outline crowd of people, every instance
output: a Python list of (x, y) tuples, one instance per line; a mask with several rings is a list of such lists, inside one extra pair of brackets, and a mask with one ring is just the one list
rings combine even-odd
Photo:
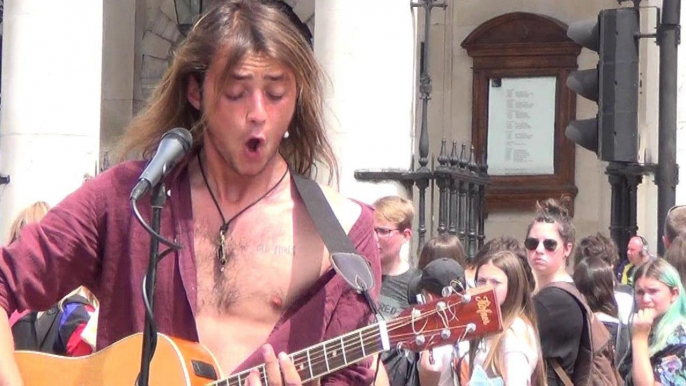
[[(160, 234), (183, 247), (159, 261), (154, 308), (158, 332), (204, 345), (215, 358), (217, 376), (249, 371), (242, 384), (297, 385), (308, 379), (308, 372), (288, 354), (339, 337), (380, 320), (391, 321), (408, 307), (454, 293), (484, 286), (493, 287), (504, 327), (499, 333), (411, 354), (396, 347), (328, 372), (318, 380), (322, 385), (475, 385), (484, 384), (569, 386), (603, 378), (603, 384), (652, 385), (686, 385), (686, 206), (672, 207), (665, 224), (665, 258), (650, 255), (647, 240), (636, 235), (629, 242), (626, 262), (620, 262), (615, 244), (601, 233), (578, 240), (565, 199), (542, 201), (522, 237), (502, 236), (490, 240), (469, 260), (458, 237), (444, 233), (426, 242), (415, 268), (407, 257), (407, 246), (412, 242), (413, 202), (400, 197), (383, 197), (370, 206), (344, 197), (333, 189), (317, 185), (331, 211), (312, 214), (296, 183), (297, 176), (313, 179), (319, 169), (328, 168), (335, 180), (337, 165), (322, 123), (322, 76), (312, 50), (311, 34), (287, 4), (279, 0), (228, 0), (219, 3), (201, 17), (175, 52), (173, 61), (145, 109), (132, 122), (120, 144), (121, 162), (89, 181), (51, 209), (40, 202), (18, 220), (17, 231), (0, 252), (0, 318), (0, 386), (22, 385), (22, 373), (13, 355), (16, 347), (76, 356), (99, 350), (144, 329), (146, 310), (141, 300), (151, 240), (130, 209), (129, 195), (165, 132), (178, 126), (190, 129), (193, 142), (189, 152), (164, 179), (169, 201), (162, 210)], [(377, 285), (360, 292), (337, 272), (313, 215), (341, 225)], [(39, 322), (52, 314), (58, 327), (48, 340), (36, 338)], [(149, 218), (151, 209), (140, 207), (143, 216)]]
[[(683, 306), (684, 290), (681, 280), (685, 275), (686, 256), (681, 248), (686, 232), (686, 206), (675, 206), (666, 219), (664, 244), (668, 249), (663, 259), (649, 254), (645, 238), (632, 237), (627, 248), (627, 263), (621, 265), (617, 245), (601, 232), (577, 241), (565, 198), (541, 202), (522, 242), (511, 236), (502, 236), (490, 240), (468, 261), (458, 238), (447, 233), (428, 240), (418, 258), (418, 273), (408, 266), (400, 272), (384, 271), (382, 293), (392, 288), (397, 298), (404, 293), (397, 284), (398, 277), (404, 276), (407, 287), (405, 304), (412, 304), (416, 292), (429, 301), (445, 295), (444, 288), (462, 289), (490, 285), (494, 290), (502, 313), (503, 331), (496, 335), (436, 348), (421, 353), (416, 364), (416, 374), (391, 376), (391, 385), (435, 385), (439, 386), (482, 384), (478, 381), (501, 382), (506, 385), (570, 385), (587, 384), (588, 380), (607, 385), (678, 385), (686, 383), (686, 339), (684, 335), (686, 311)], [(384, 243), (396, 243), (393, 260), (400, 262), (400, 245), (409, 242), (409, 234), (393, 236), (387, 229), (411, 229), (411, 212), (407, 208), (402, 227), (384, 210), (376, 214), (377, 233), (384, 234)], [(377, 209), (390, 200), (410, 203), (398, 197), (385, 197), (376, 202)], [(413, 368), (412, 359), (405, 356), (406, 368)]]

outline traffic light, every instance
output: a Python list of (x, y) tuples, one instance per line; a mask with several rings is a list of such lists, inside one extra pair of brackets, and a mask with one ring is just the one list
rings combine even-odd
[(597, 20), (577, 22), (569, 25), (567, 33), (568, 37), (587, 48), (598, 52), (599, 58), (597, 69), (571, 72), (567, 80), (567, 86), (578, 94), (599, 104), (597, 118), (571, 121), (564, 132), (568, 138), (583, 147), (596, 153), (601, 160), (620, 162), (636, 162), (638, 158), (638, 51), (639, 15), (637, 8), (620, 8), (601, 11)]

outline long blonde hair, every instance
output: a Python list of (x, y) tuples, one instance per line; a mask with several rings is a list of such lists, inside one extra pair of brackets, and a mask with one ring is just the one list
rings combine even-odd
[[(528, 327), (534, 331), (535, 339), (532, 343), (536, 344), (538, 352), (538, 361), (531, 377), (531, 385), (546, 385), (546, 376), (540, 346), (538, 342), (538, 336), (537, 319), (532, 295), (534, 287), (533, 277), (525, 256), (520, 256), (510, 251), (500, 251), (481, 260), (477, 265), (475, 280), (478, 280), (479, 269), (483, 266), (490, 263), (504, 272), (508, 279), (506, 298), (501, 306), (501, 310), (503, 322), (503, 332), (491, 337), (489, 351), (484, 362), (484, 368), (499, 376), (504, 377), (504, 371), (505, 365), (501, 354), (502, 340), (517, 318), (522, 319)], [(470, 342), (470, 374), (472, 371), (477, 347), (483, 338)]]
[[(155, 150), (163, 133), (175, 127), (189, 128), (194, 138), (194, 150), (200, 147), (207, 120), (207, 111), (197, 111), (187, 100), (188, 84), (193, 77), (201, 87), (205, 76), (212, 62), (220, 57), (226, 57), (226, 63), (214, 87), (220, 89), (229, 81), (231, 71), (249, 53), (265, 55), (282, 63), (294, 72), (296, 80), (297, 101), (295, 113), (288, 129), (290, 137), (281, 142), (279, 152), (298, 173), (311, 177), (316, 170), (315, 162), (320, 162), (330, 169), (329, 179), (337, 177), (337, 163), (323, 127), (322, 72), (317, 63), (310, 45), (296, 25), (274, 3), (250, 0), (227, 0), (218, 3), (200, 18), (176, 52), (172, 63), (154, 92), (147, 108), (132, 121), (118, 147), (119, 158), (123, 159), (138, 153), (144, 158), (149, 158)], [(210, 109), (216, 104), (211, 102), (203, 105)]]
[(22, 210), (15, 218), (11, 224), (9, 238), (9, 243), (11, 243), (18, 239), (23, 227), (28, 224), (38, 222), (45, 216), (50, 209), (50, 205), (43, 201), (38, 201)]

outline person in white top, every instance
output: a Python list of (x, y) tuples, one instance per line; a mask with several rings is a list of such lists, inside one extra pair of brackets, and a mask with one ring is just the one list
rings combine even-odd
[(477, 365), (484, 369), (488, 377), (501, 377), (507, 386), (534, 385), (545, 385), (545, 371), (540, 348), (535, 309), (533, 299), (534, 280), (525, 256), (508, 251), (501, 251), (483, 260), (476, 266), (476, 286), (491, 286), (495, 288), (496, 297), (500, 306), (503, 320), (503, 332), (470, 342), (470, 350), (469, 357), (474, 359), (469, 365), (469, 374), (472, 374)]

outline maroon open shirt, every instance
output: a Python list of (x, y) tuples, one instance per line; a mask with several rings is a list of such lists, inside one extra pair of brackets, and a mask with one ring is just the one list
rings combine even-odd
[[(50, 211), (40, 223), (26, 226), (18, 241), (3, 249), (0, 258), (0, 306), (10, 313), (16, 309), (47, 309), (79, 284), (90, 288), (100, 301), (97, 347), (100, 349), (143, 329), (145, 316), (141, 286), (148, 266), (150, 237), (134, 217), (129, 202), (129, 194), (145, 165), (139, 161), (120, 164), (86, 183)], [(159, 263), (154, 308), (158, 330), (162, 333), (192, 341), (199, 340), (195, 323), (197, 278), (193, 249), (194, 233), (189, 178), (186, 167), (180, 167), (176, 174), (167, 178), (166, 185), (171, 194), (163, 211), (161, 234), (170, 239), (175, 239), (185, 247), (181, 251), (168, 255)], [(372, 315), (363, 297), (352, 290), (332, 269), (285, 312), (266, 341), (273, 345), (276, 352), (293, 352), (367, 325)], [(381, 277), (377, 245), (373, 233), (373, 211), (363, 204), (362, 214), (349, 233), (349, 237), (359, 252), (370, 261), (377, 285), (372, 292), (376, 301), (380, 287)], [(324, 378), (324, 384), (369, 384), (373, 376), (368, 360)], [(237, 370), (243, 370), (262, 363), (262, 357), (258, 350), (241, 364)], [(143, 218), (150, 218), (149, 205), (139, 205)]]

